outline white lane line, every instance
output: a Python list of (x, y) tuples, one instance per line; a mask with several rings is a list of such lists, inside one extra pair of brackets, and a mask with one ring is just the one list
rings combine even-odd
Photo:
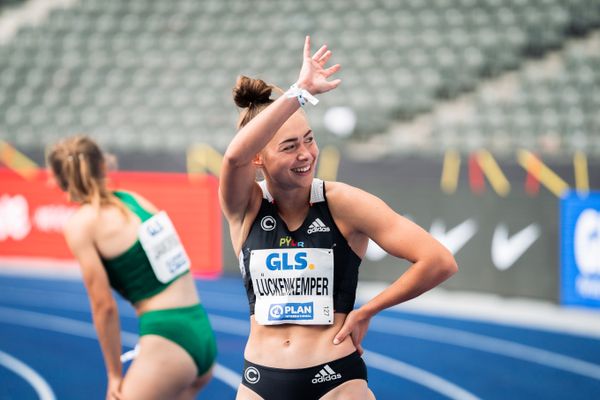
[(2, 365), (16, 374), (20, 376), (31, 385), (41, 400), (55, 400), (56, 398), (54, 393), (49, 385), (35, 370), (16, 358), (0, 350), (0, 365)]
[(209, 313), (209, 317), (211, 325), (214, 329), (221, 332), (239, 336), (248, 337), (250, 329), (249, 321), (237, 319), (216, 315)]
[[(7, 301), (18, 307), (25, 306), (43, 307), (45, 309), (54, 309), (90, 313), (90, 308), (88, 299), (85, 293), (78, 294), (68, 293), (52, 290), (22, 288), (0, 285), (0, 302)], [(119, 307), (119, 315), (123, 317), (136, 319), (138, 318), (132, 306), (127, 302), (119, 298), (116, 299)], [(217, 306), (211, 305), (209, 309), (227, 310), (232, 310), (239, 311), (240, 307), (235, 308), (231, 305), (222, 307), (220, 303)], [(229, 325), (224, 324), (223, 329), (227, 330), (233, 322), (229, 322)], [(249, 332), (248, 326), (244, 326), (245, 332)], [(217, 321), (219, 316), (213, 316)], [(204, 303), (205, 308), (209, 307)]]
[[(436, 288), (411, 301), (392, 308), (402, 312), (415, 312), (419, 314), (488, 322), (513, 327), (523, 327), (562, 334), (589, 337), (596, 339), (600, 338), (600, 319), (596, 317), (596, 312), (590, 309), (562, 307), (547, 301), (519, 298), (502, 299), (498, 295), (481, 293), (449, 291), (440, 288)], [(60, 268), (52, 267), (54, 260), (11, 258), (0, 256), (0, 277), (5, 275), (10, 277), (61, 280), (73, 279), (81, 281), (79, 270), (76, 263), (70, 263), (69, 268)], [(243, 306), (236, 306), (247, 301), (244, 293), (223, 293), (208, 287), (202, 288), (197, 285), (202, 297), (222, 300), (218, 306), (211, 304), (211, 308), (217, 308), (225, 310), (248, 310)], [(360, 282), (357, 291), (357, 304), (365, 303), (385, 289), (390, 284), (379, 282)], [(233, 278), (224, 278), (225, 283), (229, 283)], [(39, 268), (31, 268), (34, 263)]]
[(451, 399), (460, 400), (479, 400), (479, 397), (476, 396), (460, 387), (440, 377), (429, 372), (397, 360), (380, 354), (365, 350), (363, 357), (365, 361), (370, 367), (378, 369), (384, 372), (408, 379), (414, 382), (418, 383)]
[(81, 274), (79, 265), (76, 261), (63, 260), (65, 261), (49, 258), (27, 257), (12, 257), (0, 256), (0, 276), (5, 276), (19, 278), (44, 279), (55, 280), (81, 280)]
[(572, 357), (510, 341), (467, 332), (455, 329), (440, 327), (434, 325), (409, 321), (400, 321), (388, 317), (378, 316), (371, 321), (370, 330), (388, 334), (412, 337), (422, 340), (434, 341), (496, 354), (546, 366), (584, 376), (593, 379), (600, 380), (600, 366)]
[(225, 367), (221, 364), (217, 363), (213, 369), (213, 375), (226, 384), (232, 388), (237, 391), (238, 388), (241, 383), (241, 375), (237, 373), (232, 370)]
[[(447, 328), (438, 327), (433, 325), (404, 321), (399, 321), (386, 317), (378, 316), (371, 322), (371, 329), (386, 333), (392, 333), (434, 341), (441, 342), (501, 355), (556, 368), (600, 380), (600, 368), (590, 363), (571, 357), (559, 354), (509, 341)], [(215, 329), (226, 333), (246, 335), (249, 330), (249, 326), (246, 321), (225, 317), (217, 316), (210, 314), (211, 320)], [(393, 327), (381, 326), (391, 324), (404, 324), (400, 327)], [(205, 291), (202, 293), (211, 295), (216, 292)], [(232, 297), (242, 297), (234, 295), (228, 295)]]
[[(503, 326), (517, 327), (587, 338), (600, 339), (600, 318), (597, 318), (597, 310), (562, 306), (546, 301), (523, 298), (503, 298), (497, 294), (485, 293), (450, 291), (440, 288), (436, 288), (408, 302), (390, 308), (391, 311), (415, 313), (427, 316), (453, 318), (468, 321), (483, 321)], [(357, 291), (357, 304), (364, 304), (384, 290), (390, 284), (379, 282), (360, 282)]]
[[(43, 299), (42, 306), (49, 307), (78, 311), (90, 311), (89, 303), (86, 292), (79, 293), (47, 289), (38, 289), (4, 285), (0, 284), (0, 301), (13, 303), (16, 305), (30, 305), (39, 306), (41, 302), (37, 299)], [(218, 301), (209, 301), (211, 309), (216, 309), (226, 311), (247, 312), (248, 308), (239, 301), (242, 297), (238, 297), (234, 300), (232, 296), (224, 295), (219, 296), (215, 294), (214, 298), (218, 299)], [(127, 301), (117, 296), (116, 300), (119, 306), (120, 313), (129, 316), (135, 316), (135, 312), (132, 306)], [(202, 298), (208, 298), (204, 292), (201, 292)]]
[[(391, 333), (450, 344), (519, 359), (567, 371), (595, 379), (600, 381), (600, 367), (582, 360), (510, 341), (448, 328), (439, 327), (434, 325), (407, 321), (400, 321), (388, 317), (378, 316), (372, 320), (370, 329), (385, 333)], [(226, 333), (247, 335), (249, 328), (247, 321), (225, 317), (218, 316), (211, 314), (211, 322), (216, 330)]]
[[(18, 307), (25, 305), (30, 306), (56, 309), (89, 313), (91, 312), (88, 298), (86, 293), (72, 293), (53, 290), (23, 288), (0, 285), (0, 303), (4, 302), (7, 305), (14, 305)], [(137, 317), (131, 304), (117, 296), (115, 299), (119, 307), (119, 314), (130, 317)]]
[[(447, 397), (456, 400), (479, 400), (479, 398), (462, 388), (436, 375), (408, 364), (402, 362), (371, 351), (365, 350), (365, 361), (369, 366), (390, 374), (400, 377), (426, 387)], [(214, 330), (240, 336), (247, 337), (249, 330), (249, 321), (208, 314)]]
[[(0, 307), (0, 321), (10, 324), (48, 330), (96, 340), (97, 336), (93, 324), (62, 317), (5, 307)], [(217, 363), (214, 373), (214, 376), (236, 391), (241, 381), (241, 376), (233, 371)], [(130, 332), (121, 331), (121, 336), (123, 345), (133, 348), (137, 343), (138, 339), (138, 335)], [(234, 377), (238, 380), (235, 381)]]

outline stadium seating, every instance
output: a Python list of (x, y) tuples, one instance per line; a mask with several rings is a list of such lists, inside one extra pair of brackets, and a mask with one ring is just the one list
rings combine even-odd
[(449, 122), (440, 117), (435, 120), (433, 132), (434, 142), (463, 149), (471, 149), (482, 146), (500, 151), (510, 151), (517, 147), (535, 149), (543, 153), (556, 155), (566, 151), (570, 154), (577, 150), (583, 150), (591, 154), (600, 154), (600, 105), (600, 35), (596, 34), (584, 45), (570, 45), (546, 68), (524, 68), (517, 73), (510, 85), (503, 90), (478, 91), (474, 99), (474, 111), (465, 114), (462, 122)]
[(21, 3), (26, 0), (0, 0), (0, 13), (1, 13), (3, 9), (7, 9), (7, 8), (16, 6), (21, 4)]
[[(358, 139), (382, 132), (395, 120), (408, 120), (431, 110), (438, 103), (452, 99), (507, 71), (521, 69), (525, 62), (562, 47), (568, 38), (583, 36), (600, 28), (600, 0), (356, 0), (308, 1), (180, 0), (169, 2), (153, 0), (82, 0), (69, 8), (54, 10), (47, 20), (36, 26), (24, 26), (10, 42), (0, 47), (0, 124), (0, 133), (21, 148), (36, 148), (63, 135), (80, 131), (90, 132), (103, 144), (126, 152), (133, 149), (182, 151), (191, 143), (206, 142), (222, 150), (234, 135), (237, 113), (230, 97), (237, 74), (255, 75), (283, 87), (295, 81), (304, 33), (311, 33), (315, 43), (327, 42), (335, 52), (335, 60), (343, 65), (341, 87), (323, 98), (319, 107), (307, 110), (316, 132), (328, 131), (322, 120), (328, 107), (344, 105), (354, 110), (358, 118), (355, 135)], [(503, 146), (522, 140), (536, 144), (548, 142), (541, 150), (551, 149), (550, 140), (535, 137), (557, 135), (561, 144), (567, 135), (577, 138), (576, 143), (587, 143), (600, 128), (595, 112), (598, 108), (599, 60), (595, 55), (565, 53), (565, 67), (560, 76), (539, 80), (519, 70), (521, 89), (508, 104), (484, 98), (477, 99), (477, 116), (461, 125), (436, 126), (434, 136), (442, 135), (441, 143), (476, 143)], [(322, 141), (334, 140), (331, 135), (323, 135)]]

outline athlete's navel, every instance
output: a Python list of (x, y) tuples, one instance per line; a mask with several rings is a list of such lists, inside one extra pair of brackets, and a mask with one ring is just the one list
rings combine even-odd
[(290, 339), (286, 339), (283, 343), (284, 346), (289, 346), (291, 342), (291, 341)]

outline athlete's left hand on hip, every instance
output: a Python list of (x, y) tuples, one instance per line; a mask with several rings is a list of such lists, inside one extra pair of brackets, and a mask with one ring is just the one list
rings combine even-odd
[(361, 344), (362, 341), (367, 332), (371, 317), (362, 312), (360, 308), (352, 311), (347, 315), (343, 325), (336, 335), (333, 341), (334, 345), (338, 345), (344, 341), (348, 335), (350, 335), (353, 343), (360, 355), (362, 355), (364, 351)]

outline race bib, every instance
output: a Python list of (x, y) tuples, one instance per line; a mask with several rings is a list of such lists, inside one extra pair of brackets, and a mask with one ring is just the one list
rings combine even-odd
[(149, 260), (155, 275), (161, 283), (167, 283), (190, 268), (190, 261), (188, 256), (171, 221), (166, 212), (161, 211), (150, 218), (141, 224), (138, 230), (138, 238)]
[(251, 252), (250, 261), (250, 273), (256, 298), (255, 307), (255, 320), (262, 325), (270, 325), (291, 323), (305, 325), (329, 325), (333, 323), (333, 250), (329, 249), (311, 248), (301, 249), (271, 249), (255, 250)]

